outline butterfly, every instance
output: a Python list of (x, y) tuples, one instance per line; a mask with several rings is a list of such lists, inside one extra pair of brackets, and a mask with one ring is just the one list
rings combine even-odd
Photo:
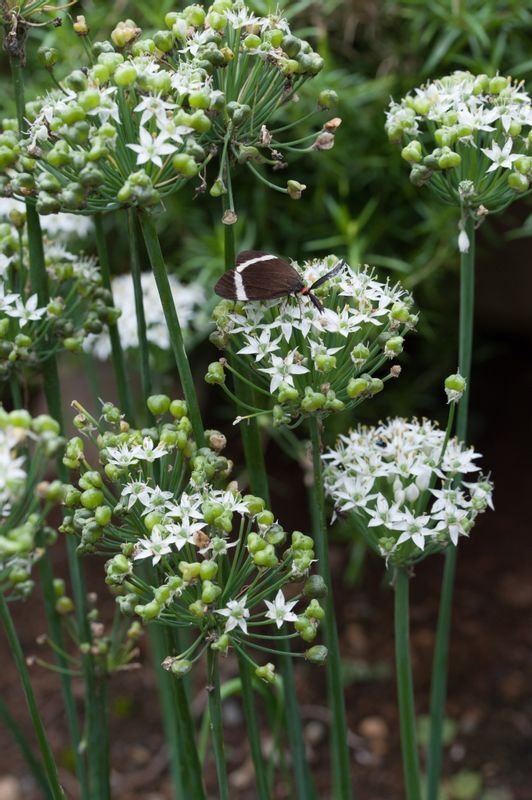
[(310, 286), (305, 285), (299, 272), (286, 261), (278, 256), (258, 251), (242, 251), (237, 258), (235, 268), (227, 271), (218, 281), (214, 290), (220, 296), (226, 299), (244, 301), (252, 301), (273, 299), (294, 294), (308, 297), (318, 311), (323, 312), (324, 308), (322, 304), (313, 292), (331, 278), (338, 274), (345, 266), (345, 261), (340, 261), (328, 273), (317, 280)]

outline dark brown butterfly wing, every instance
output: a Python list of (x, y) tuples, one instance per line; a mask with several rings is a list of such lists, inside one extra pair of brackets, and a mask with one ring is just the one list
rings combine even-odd
[(225, 273), (216, 284), (215, 291), (218, 295), (228, 299), (251, 300), (261, 300), (278, 298), (300, 290), (304, 285), (298, 272), (287, 262), (276, 256), (258, 251), (244, 251), (238, 255), (236, 268)]

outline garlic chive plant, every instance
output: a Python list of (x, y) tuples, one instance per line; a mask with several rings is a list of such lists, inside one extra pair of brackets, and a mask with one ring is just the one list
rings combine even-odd
[[(397, 364), (386, 371), (385, 366), (402, 353), (405, 335), (415, 327), (417, 318), (412, 309), (412, 298), (401, 286), (380, 283), (370, 268), (356, 271), (346, 264), (344, 269), (315, 292), (325, 307), (322, 313), (306, 299), (291, 296), (276, 300), (257, 302), (221, 301), (212, 314), (218, 328), (210, 339), (229, 356), (210, 364), (205, 381), (220, 385), (235, 401), (242, 414), (238, 420), (269, 413), (274, 425), (298, 426), (305, 417), (314, 414), (321, 418), (333, 413), (352, 408), (383, 390), (385, 380), (400, 374)], [(226, 370), (246, 381), (250, 375), (256, 393), (265, 405), (261, 407), (248, 407), (226, 387)], [(310, 285), (338, 263), (335, 255), (293, 266), (300, 272), (305, 285)]]
[[(60, 530), (79, 539), (78, 553), (98, 552), (106, 557), (105, 571), (122, 613), (189, 634), (184, 650), (167, 652), (162, 666), (180, 678), (206, 653), (211, 668), (218, 669), (212, 661), (232, 650), (251, 664), (257, 677), (271, 683), (275, 678), (275, 665), (264, 658), (278, 652), (280, 640), (300, 638), (308, 645), (303, 656), (312, 663), (324, 664), (327, 654), (325, 646), (313, 644), (324, 612), (318, 599), (324, 596), (324, 584), (315, 576), (308, 577), (315, 560), (312, 538), (298, 531), (288, 535), (259, 497), (240, 494), (235, 483), (227, 483), (233, 465), (221, 454), (226, 438), (217, 431), (206, 431), (207, 447), (196, 448), (185, 402), (158, 395), (148, 398), (148, 407), (157, 420), (152, 429), (132, 429), (115, 405), (104, 403), (99, 421), (79, 405), (75, 425), (98, 449), (98, 465), (90, 465), (81, 437), (74, 437), (67, 444), (63, 463), (71, 470), (80, 470), (78, 485), (64, 489), (64, 502), (68, 511)], [(219, 769), (220, 793), (226, 783), (225, 764), (220, 754), (222, 731), (216, 730), (214, 745)], [(147, 574), (139, 568), (144, 561), (153, 567)]]
[(395, 634), (396, 668), (405, 789), (406, 800), (420, 800), (423, 796), (418, 754), (414, 696), (409, 637), (409, 581), (414, 567), (430, 555), (455, 548), (461, 537), (469, 535), (479, 514), (492, 507), (492, 481), (478, 473), (477, 453), (455, 438), (450, 438), (454, 416), (454, 406), (464, 389), (462, 376), (454, 375), (446, 380), (446, 389), (451, 405), (446, 431), (440, 430), (436, 424), (428, 420), (392, 419), (373, 427), (362, 426), (339, 438), (337, 444), (323, 455), (325, 491), (338, 514), (348, 515), (371, 548), (384, 558), (391, 573), (395, 592)]
[[(494, 76), (458, 71), (415, 89), (398, 103), (392, 101), (387, 113), (386, 130), (391, 141), (403, 145), (402, 157), (411, 164), (411, 180), (416, 185), (429, 187), (441, 202), (455, 206), (460, 213), (458, 243), (461, 256), (459, 342), (458, 368), (467, 385), (465, 395), (458, 408), (457, 435), (464, 442), (467, 437), (468, 404), (472, 353), (475, 280), (475, 231), (488, 214), (501, 212), (515, 199), (528, 192), (532, 175), (532, 160), (529, 155), (532, 132), (532, 102), (522, 83), (498, 74)], [(456, 548), (447, 549), (435, 652), (431, 706), (431, 730), (428, 765), (428, 800), (436, 800), (439, 789), (443, 719), (446, 689), (446, 672), (456, 554)]]

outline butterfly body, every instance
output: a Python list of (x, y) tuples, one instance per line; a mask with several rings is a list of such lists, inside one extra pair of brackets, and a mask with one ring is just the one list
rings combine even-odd
[(274, 299), (292, 294), (307, 296), (319, 311), (324, 311), (321, 303), (311, 291), (316, 288), (339, 271), (343, 266), (343, 261), (311, 286), (305, 286), (300, 274), (285, 260), (273, 255), (259, 251), (243, 251), (238, 255), (235, 268), (227, 271), (219, 280), (215, 287), (215, 292), (220, 296), (226, 299), (245, 301), (254, 301)]

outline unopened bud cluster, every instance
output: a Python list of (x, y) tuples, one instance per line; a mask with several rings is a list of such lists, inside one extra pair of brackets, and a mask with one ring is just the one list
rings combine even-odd
[(432, 422), (396, 418), (374, 427), (360, 427), (349, 434), (340, 436), (336, 446), (323, 455), (325, 490), (337, 513), (356, 515), (370, 547), (392, 564), (403, 566), (414, 564), (432, 553), (440, 552), (451, 544), (456, 545), (460, 537), (469, 535), (479, 514), (492, 507), (492, 483), (482, 475), (473, 481), (464, 479), (480, 471), (475, 462), (480, 454), (455, 439), (447, 440), (445, 432)]
[[(389, 363), (401, 354), (406, 334), (415, 327), (418, 318), (412, 311), (412, 298), (402, 287), (381, 283), (368, 267), (357, 271), (346, 265), (343, 270), (316, 290), (316, 295), (324, 306), (322, 313), (305, 297), (292, 296), (261, 302), (221, 301), (212, 314), (218, 328), (210, 339), (229, 356), (209, 365), (205, 381), (224, 386), (230, 370), (244, 373), (254, 381), (260, 397), (270, 396), (274, 403), (265, 406), (265, 412), (272, 412), (274, 425), (287, 424), (302, 415), (316, 414), (323, 416), (352, 407), (382, 391), (387, 377), (399, 375), (397, 366), (390, 368)], [(339, 263), (336, 257), (330, 256), (322, 260), (306, 262), (301, 266), (293, 263), (305, 285), (309, 286)]]
[[(532, 159), (529, 154), (532, 141), (532, 102), (522, 83), (500, 75), (491, 76), (457, 71), (448, 76), (430, 82), (414, 90), (398, 102), (391, 102), (387, 115), (386, 128), (390, 141), (402, 145), (402, 157), (411, 164), (411, 181), (418, 186), (428, 184), (445, 203), (477, 209), (482, 205), (489, 211), (496, 211), (510, 202), (516, 195), (527, 191), (532, 177)], [(463, 185), (468, 185), (468, 192), (460, 190)]]
[[(314, 641), (323, 612), (319, 600), (325, 590), (319, 578), (313, 576), (298, 593), (297, 584), (307, 579), (314, 560), (313, 540), (301, 532), (286, 533), (260, 497), (241, 495), (235, 483), (227, 483), (232, 465), (221, 453), (226, 439), (219, 431), (206, 431), (207, 446), (198, 448), (194, 442), (184, 400), (171, 400), (167, 395), (152, 395), (146, 404), (156, 423), (146, 429), (132, 429), (115, 406), (105, 403), (98, 421), (81, 408), (74, 421), (77, 428), (97, 446), (100, 462), (92, 467), (87, 460), (83, 438), (75, 436), (67, 445), (63, 463), (80, 474), (77, 484), (66, 487), (62, 495), (67, 511), (61, 531), (80, 538), (79, 552), (100, 552), (106, 556), (106, 579), (123, 613), (137, 616), (145, 623), (154, 621), (195, 631), (195, 640), (184, 653), (168, 658), (164, 665), (176, 675), (183, 675), (208, 646), (224, 654), (229, 647), (253, 649), (256, 629), (259, 639), (269, 638), (273, 647), (284, 623), (291, 623), (304, 642)], [(257, 667), (259, 677), (273, 681), (273, 668)], [(152, 564), (149, 571), (139, 569), (144, 561)], [(271, 621), (272, 631), (263, 627)]]

